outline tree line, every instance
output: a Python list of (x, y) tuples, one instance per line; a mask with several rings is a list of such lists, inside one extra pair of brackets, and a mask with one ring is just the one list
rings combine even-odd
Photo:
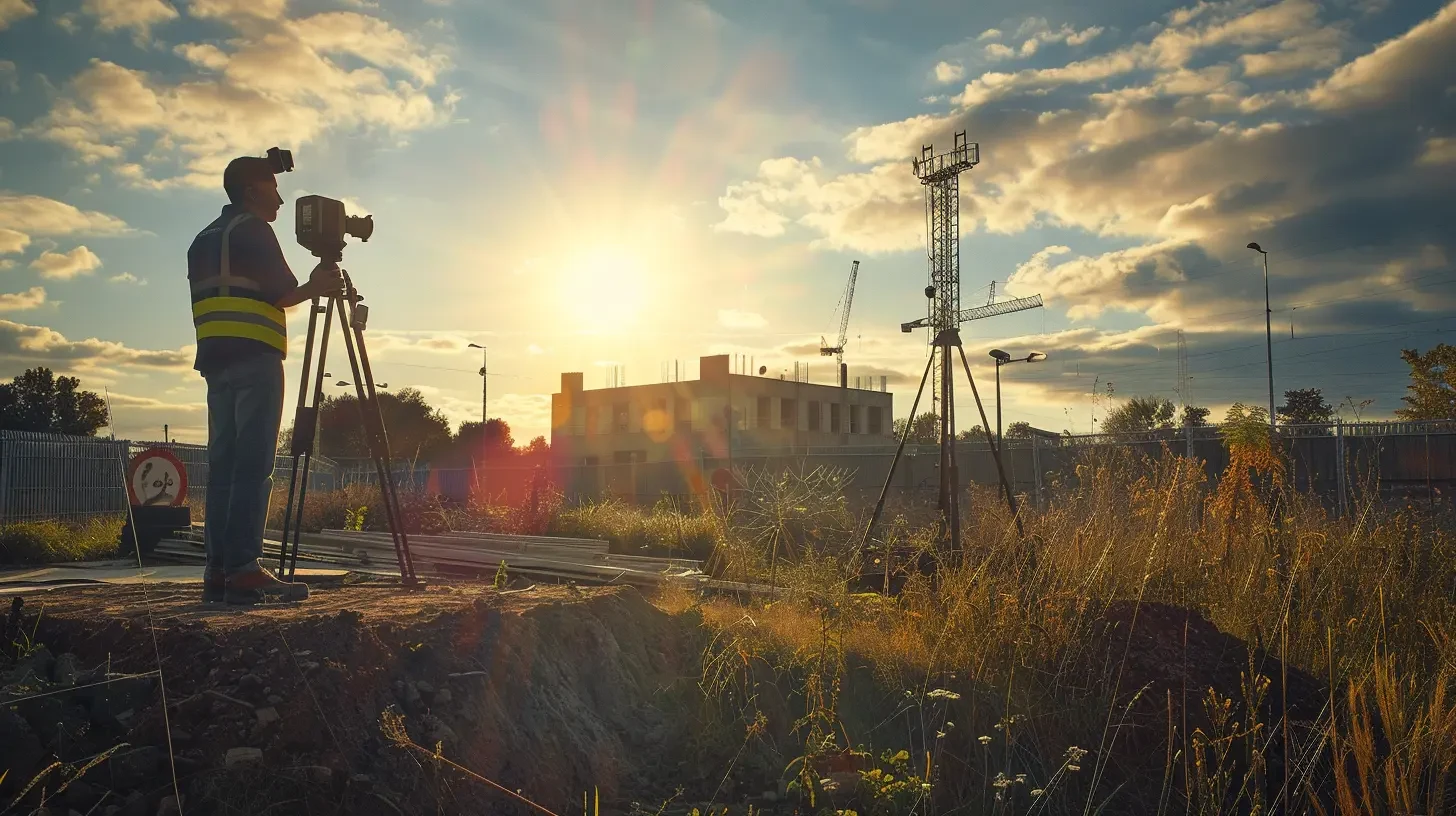
[[(545, 436), (538, 436), (523, 448), (517, 448), (508, 423), (495, 417), (484, 423), (464, 421), (453, 434), (446, 416), (427, 402), (419, 389), (403, 388), (395, 392), (379, 392), (379, 403), (395, 458), (461, 466), (512, 456), (543, 457), (550, 449)], [(97, 393), (81, 389), (78, 377), (56, 376), (48, 367), (35, 367), (0, 385), (0, 429), (91, 436), (110, 423), (106, 403)], [(1440, 343), (1424, 353), (1406, 348), (1400, 355), (1409, 368), (1410, 382), (1395, 415), (1401, 420), (1456, 420), (1456, 346)], [(1208, 425), (1209, 409), (1186, 404), (1181, 413), (1169, 399), (1155, 396), (1136, 396), (1111, 410), (1100, 422), (1104, 433), (1138, 433)], [(360, 458), (368, 456), (360, 426), (357, 396), (326, 397), (321, 404), (316, 452), (334, 458)], [(1285, 391), (1285, 404), (1276, 408), (1278, 418), (1287, 425), (1318, 425), (1332, 422), (1337, 413), (1318, 387)], [(938, 417), (929, 411), (915, 417), (895, 419), (892, 429), (898, 438), (911, 425), (910, 443), (938, 444)], [(1013, 422), (1004, 429), (1006, 439), (1028, 439), (1034, 431), (1028, 422)], [(1349, 409), (1357, 421), (1372, 401), (1346, 397), (1339, 407)], [(978, 425), (958, 432), (959, 442), (985, 438), (985, 431)], [(285, 429), (279, 450), (289, 451), (291, 432)]]

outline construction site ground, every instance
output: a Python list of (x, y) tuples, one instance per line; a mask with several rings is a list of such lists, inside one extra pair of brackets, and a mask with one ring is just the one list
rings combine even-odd
[[(713, 804), (766, 815), (806, 812), (785, 788), (786, 769), (803, 751), (803, 678), (745, 654), (734, 658), (697, 610), (669, 614), (632, 587), (522, 586), (498, 591), (485, 583), (459, 583), (406, 592), (393, 579), (334, 571), (311, 573), (312, 598), (301, 604), (243, 608), (202, 604), (196, 567), (155, 567), (143, 573), (105, 566), (88, 570), (116, 582), (76, 585), (84, 569), (45, 568), (0, 577), (8, 647), (0, 677), (0, 812), (141, 816), (176, 813), (179, 793), (185, 814), (506, 814), (540, 812), (516, 799), (517, 792), (557, 814), (599, 813), (680, 815)], [(1251, 658), (1247, 646), (1186, 609), (1115, 601), (1093, 616), (1085, 668), (1064, 675), (1085, 677), (1084, 695), (1119, 677), (1129, 719), (1107, 773), (1130, 791), (1160, 780), (1165, 696), (1212, 686), (1235, 689)], [(852, 659), (846, 667), (837, 712), (856, 741), (892, 747), (905, 739), (905, 688), (876, 668)], [(1289, 710), (1298, 721), (1311, 721), (1326, 696), (1314, 678), (1289, 670)], [(945, 716), (969, 722), (975, 706), (995, 706), (1002, 690), (961, 688), (968, 693)], [(952, 732), (945, 761), (972, 760), (977, 734)], [(716, 649), (738, 681), (715, 685), (704, 659)], [(939, 770), (945, 780), (980, 778), (968, 764)], [(1268, 698), (1279, 701), (1280, 666), (1270, 658), (1261, 668), (1276, 682)], [(1053, 654), (1045, 670), (1068, 658)]]
[[(501, 592), (484, 585), (438, 586), (414, 593), (377, 579), (316, 576), (311, 599), (304, 604), (243, 608), (200, 604), (198, 583), (122, 583), (23, 592), (17, 630), (32, 650), (0, 675), (7, 703), (0, 711), (0, 767), (10, 770), (2, 791), (7, 805), (37, 773), (42, 776), (24, 800), (38, 806), (43, 795), (57, 812), (153, 814), (173, 809), (172, 767), (187, 813), (511, 813), (525, 806), (465, 773), (450, 771), (387, 733), (392, 715), (398, 714), (412, 742), (560, 812), (580, 810), (583, 791), (601, 792), (604, 812), (621, 812), (625, 796), (672, 789), (671, 780), (695, 777), (676, 744), (686, 736), (673, 706), (683, 690), (696, 690), (697, 633), (656, 609), (632, 588), (535, 587)], [(88, 761), (113, 752), (58, 792)], [(64, 764), (42, 774), (45, 763), (57, 757)]]

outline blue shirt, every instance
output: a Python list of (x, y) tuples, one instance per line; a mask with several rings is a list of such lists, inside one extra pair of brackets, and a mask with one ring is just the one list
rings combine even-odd
[[(228, 235), (230, 275), (247, 278), (259, 284), (257, 290), (234, 289), (228, 295), (253, 298), (274, 304), (298, 287), (298, 282), (288, 265), (269, 222), (249, 216), (237, 223)], [(195, 282), (217, 276), (221, 270), (221, 245), (224, 228), (237, 216), (247, 211), (242, 205), (230, 204), (222, 209), (220, 216), (197, 235), (188, 250), (188, 281)], [(207, 376), (239, 361), (265, 355), (279, 358), (283, 356), (278, 350), (261, 342), (239, 337), (211, 337), (198, 340), (194, 368)]]

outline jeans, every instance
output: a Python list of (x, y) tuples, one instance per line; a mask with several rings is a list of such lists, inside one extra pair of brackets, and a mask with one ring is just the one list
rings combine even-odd
[(259, 356), (243, 360), (206, 375), (209, 428), (208, 460), (209, 464), (205, 517), (206, 577), (228, 576), (261, 569), (259, 561), (263, 553), (263, 539), (273, 480), (272, 476), (282, 414), (285, 379), (281, 357)]

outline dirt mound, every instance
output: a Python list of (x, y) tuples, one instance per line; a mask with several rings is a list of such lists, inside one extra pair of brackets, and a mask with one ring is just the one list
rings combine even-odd
[[(683, 733), (661, 702), (681, 677), (696, 677), (697, 633), (652, 607), (635, 590), (555, 587), (503, 594), (484, 588), (433, 588), (417, 595), (373, 586), (319, 587), (306, 605), (240, 611), (201, 606), (195, 586), (159, 585), (150, 588), (111, 586), (44, 593), (27, 599), (25, 630), (46, 647), (34, 650), (0, 678), (4, 732), (21, 735), (1, 750), (9, 799), (53, 757), (64, 764), (45, 775), (30, 799), (77, 775), (60, 800), (83, 811), (107, 795), (100, 812), (156, 814), (172, 791), (167, 759), (168, 727), (187, 813), (259, 811), (267, 805), (296, 799), (295, 812), (347, 802), (346, 812), (509, 813), (504, 798), (446, 773), (391, 743), (380, 730), (383, 711), (400, 712), (413, 741), (558, 810), (596, 786), (608, 802), (622, 790), (650, 788)], [(170, 716), (163, 718), (149, 616), (156, 629)], [(123, 746), (82, 775), (87, 758)]]

